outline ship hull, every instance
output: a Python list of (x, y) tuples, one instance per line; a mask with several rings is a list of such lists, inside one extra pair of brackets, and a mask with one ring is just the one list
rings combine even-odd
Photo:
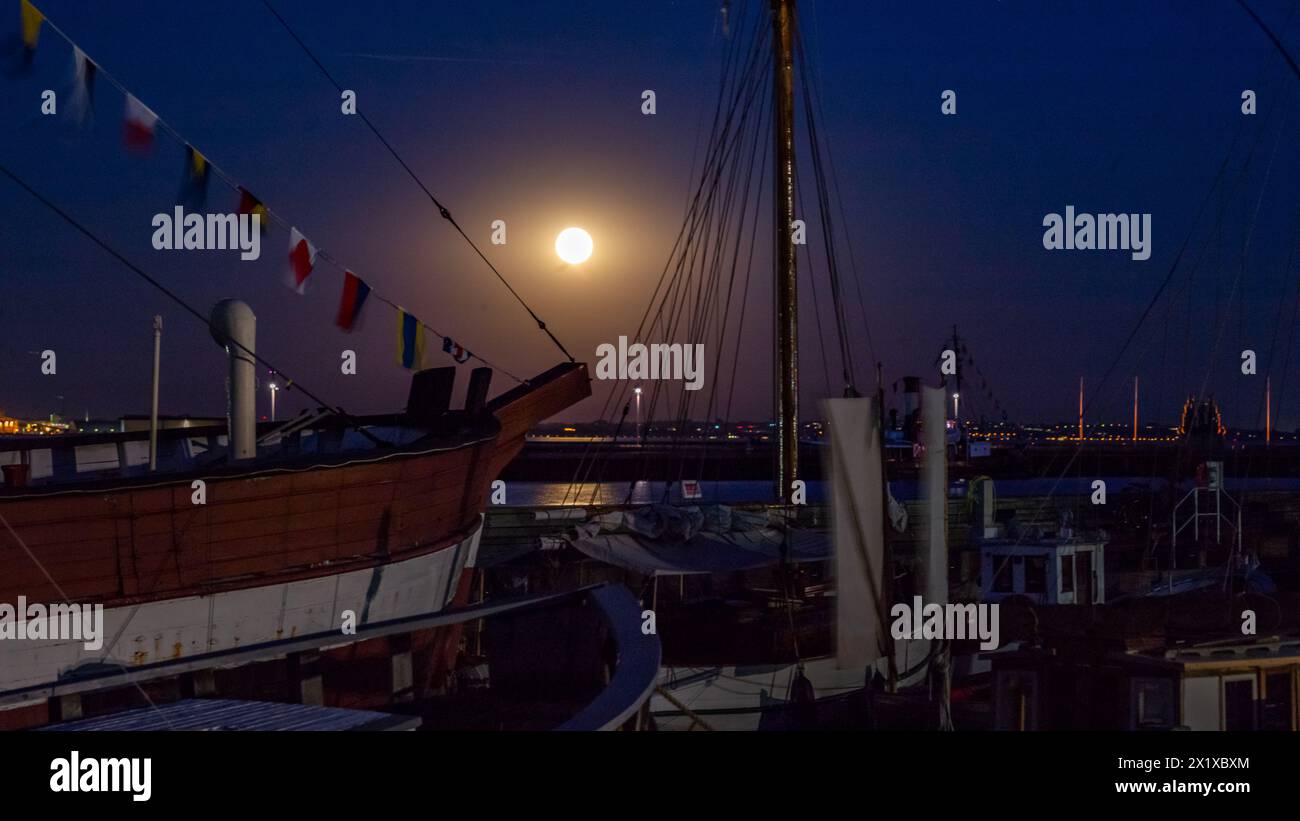
[(103, 647), (89, 650), (82, 640), (29, 640), (0, 642), (0, 693), (56, 682), (90, 668), (113, 666), (130, 667), (228, 651), (294, 637), (338, 631), (344, 641), (345, 618), (358, 626), (439, 612), (456, 598), (465, 571), (473, 566), (482, 527), (475, 527), (471, 534), (441, 549), (401, 561), (334, 574), (197, 596), (184, 596), (103, 610)]
[[(368, 680), (314, 695), (336, 703), (416, 697), (438, 689), (457, 658), (460, 626), (414, 631), (401, 637), (350, 642), (342, 629), (349, 610), (359, 626), (465, 605), (490, 485), (520, 449), (528, 428), (591, 394), (585, 365), (560, 365), (472, 411), (422, 413), (414, 395), (405, 415), (350, 420), (374, 445), (350, 448), (338, 426), (286, 441), (267, 459), (154, 475), (129, 470), (128, 460), (118, 456), (119, 475), (77, 476), (84, 447), (116, 442), (121, 453), (131, 436), (54, 438), (24, 447), (28, 451), (46, 448), (52, 479), (42, 486), (0, 486), (0, 603), (101, 605), (104, 613), (103, 647), (91, 649), (81, 639), (29, 637), (0, 642), (0, 727), (29, 726), (58, 718), (55, 704), (23, 692), (66, 679), (91, 665), (136, 666), (227, 651), (301, 636), (340, 631), (338, 647), (320, 647), (325, 680), (350, 678), (329, 672), (348, 658), (383, 661), (392, 675), (377, 694)], [(173, 434), (173, 450), (202, 430)], [(300, 659), (290, 659), (289, 676), (301, 678)]]

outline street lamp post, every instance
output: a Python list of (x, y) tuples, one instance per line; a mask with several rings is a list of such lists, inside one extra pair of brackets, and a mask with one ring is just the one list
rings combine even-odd
[(640, 412), (642, 388), (636, 387), (634, 390), (636, 406), (636, 437), (638, 442), (640, 442), (641, 436), (641, 412)]
[(278, 386), (275, 382), (271, 382), (269, 385), (271, 404), (271, 420), (272, 422), (276, 421), (276, 399), (278, 390)]

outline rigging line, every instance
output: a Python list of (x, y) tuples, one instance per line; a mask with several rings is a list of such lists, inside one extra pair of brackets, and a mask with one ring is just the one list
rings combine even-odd
[[(805, 273), (811, 289), (813, 313), (817, 331), (817, 340), (821, 356), (821, 367), (824, 383), (824, 389), (827, 396), (831, 395), (831, 379), (829, 375), (829, 358), (826, 351), (820, 304), (814, 268), (815, 267), (811, 247), (805, 243), (803, 247), (803, 258), (807, 264)], [(805, 205), (802, 177), (799, 173), (798, 160), (794, 159), (792, 163), (793, 176), (796, 181), (795, 188), (799, 212), (806, 216), (810, 214)], [(844, 371), (846, 364), (842, 332), (839, 337), (841, 362), (841, 373), (845, 378), (846, 386), (849, 381)], [(823, 213), (820, 227), (825, 231), (825, 217)], [(829, 268), (833, 267), (833, 263), (828, 254), (827, 264)], [(834, 293), (831, 300), (834, 302)], [(836, 320), (838, 326), (838, 314)]]
[[(758, 82), (751, 83), (739, 121), (734, 130), (730, 131), (729, 150), (724, 154), (719, 155), (719, 161), (714, 171), (709, 197), (706, 201), (701, 234), (702, 241), (691, 245), (689, 262), (677, 272), (675, 283), (681, 291), (676, 301), (680, 309), (689, 280), (683, 280), (683, 276), (696, 270), (697, 264), (702, 277), (711, 258), (714, 271), (720, 262), (717, 255), (709, 257), (708, 241), (722, 226), (715, 214), (725, 219), (734, 202), (735, 184), (735, 172), (743, 156), (744, 145), (747, 141), (744, 128), (750, 117), (755, 99), (761, 99), (757, 93), (767, 86), (762, 79), (762, 75), (758, 75)], [(681, 318), (680, 310), (669, 313), (668, 333), (672, 333)], [(656, 314), (656, 322), (662, 321), (664, 310), (668, 304), (665, 300)], [(726, 178), (726, 185), (722, 186), (723, 176), (729, 164), (732, 173)], [(693, 313), (697, 318), (692, 320), (692, 325), (698, 325), (699, 306), (697, 298), (697, 308)], [(694, 237), (695, 231), (688, 238), (688, 244)], [(705, 248), (701, 257), (701, 247)]]
[[(717, 172), (712, 171), (714, 164), (724, 162), (727, 152), (734, 146), (732, 120), (744, 96), (745, 86), (738, 82), (726, 118), (722, 125), (722, 130), (703, 171), (691, 210), (683, 224), (655, 290), (636, 332), (639, 338), (653, 312), (656, 323), (668, 297), (666, 290), (663, 298), (659, 298), (659, 292), (673, 267), (673, 258), (679, 259), (674, 278), (680, 277), (685, 260), (677, 257), (678, 248), (693, 239), (701, 221), (700, 208), (710, 209), (717, 189)], [(758, 58), (762, 56), (768, 35), (767, 27), (761, 27), (759, 36), (752, 47), (748, 66), (745, 73), (745, 83), (751, 83), (759, 68)], [(705, 196), (707, 188), (707, 197), (701, 204), (701, 198)], [(712, 185), (707, 184), (711, 176), (713, 180)], [(655, 311), (656, 303), (660, 308)]]
[(1219, 322), (1215, 342), (1207, 369), (1201, 385), (1200, 394), (1205, 394), (1229, 318), (1228, 314), (1245, 271), (1245, 265), (1262, 201), (1268, 185), (1276, 156), (1292, 106), (1288, 105), (1284, 112), (1283, 119), (1279, 127), (1277, 138), (1266, 169), (1257, 200), (1244, 241), (1237, 271), (1224, 311), (1223, 320)]
[[(729, 78), (737, 61), (736, 56), (740, 51), (740, 38), (732, 38), (727, 48), (715, 103), (710, 131), (709, 143), (710, 147), (717, 133), (718, 119), (722, 111), (722, 104), (729, 85)], [(701, 110), (696, 129), (696, 139), (693, 146), (692, 161), (687, 178), (687, 191), (684, 205), (689, 210), (695, 189), (694, 182), (700, 144), (700, 139), (703, 135), (702, 125), (705, 111)], [(740, 11), (743, 16), (749, 7), (744, 5)], [(740, 21), (742, 17), (738, 17), (737, 31), (741, 29)]]
[[(829, 358), (826, 351), (816, 279), (814, 275), (812, 257), (810, 248), (805, 244), (803, 257), (808, 264), (807, 276), (812, 293), (813, 312), (817, 330), (817, 340), (821, 355), (821, 363), (826, 395), (831, 396), (831, 379), (829, 375)], [(796, 184), (796, 195), (798, 199), (800, 211), (807, 214), (804, 204), (802, 187)], [(797, 181), (797, 160), (793, 163)], [(840, 352), (842, 359), (844, 352), (842, 347)]]
[(1102, 388), (1163, 294), (1177, 269), (1188, 247), (1207, 204), (1213, 193), (1217, 188), (1230, 159), (1231, 151), (1222, 162), (1206, 197), (1201, 203), (1186, 236), (1180, 246), (1163, 281), (1142, 313), (1094, 390), (1090, 399), (1085, 407), (1085, 414), (1097, 400)]
[(1276, 49), (1281, 55), (1298, 79), (1300, 79), (1300, 67), (1284, 45), (1272, 31), (1244, 0), (1237, 0), (1238, 3), (1254, 21), (1270, 40)]
[[(732, 412), (735, 395), (735, 385), (742, 344), (744, 322), (746, 315), (753, 267), (752, 263), (755, 249), (757, 245), (757, 230), (750, 232), (750, 243), (749, 254), (745, 270), (745, 279), (741, 296), (740, 313), (737, 324), (737, 342), (734, 348), (727, 397), (726, 409), (723, 416), (724, 424), (729, 424), (733, 416)], [(766, 177), (765, 168), (759, 178), (758, 184), (761, 190)], [(715, 462), (715, 478), (721, 474), (721, 462)], [(702, 458), (700, 475), (703, 479), (703, 456)], [(754, 224), (757, 225), (758, 220), (756, 207)]]
[[(730, 260), (727, 295), (723, 303), (723, 315), (720, 323), (715, 322), (717, 314), (711, 310), (708, 318), (696, 316), (704, 321), (705, 327), (697, 329), (707, 335), (708, 325), (717, 325), (718, 350), (715, 356), (715, 367), (721, 355), (722, 342), (727, 328), (739, 249), (749, 204), (749, 193), (752, 182), (760, 135), (757, 131), (750, 143), (748, 160), (743, 173), (739, 171), (744, 155), (740, 150), (734, 154), (722, 215), (714, 235), (713, 279), (705, 303), (701, 305), (701, 311), (714, 308), (720, 297), (721, 273), (723, 269), (726, 240), (726, 232), (734, 220), (737, 228), (736, 238)], [(766, 112), (766, 101), (760, 103), (759, 120), (763, 119)], [(740, 208), (737, 217), (732, 217), (739, 194)], [(708, 405), (710, 415), (714, 399), (712, 391)], [(744, 188), (740, 191), (738, 180), (744, 180)]]
[[(105, 251), (204, 324), (214, 336), (239, 349), (258, 363), (282, 375), (288, 376), (285, 372), (216, 328), (210, 320), (179, 296), (137, 266), (57, 205), (33, 188), (1, 163), (0, 171), (69, 224)], [(357, 423), (355, 419), (340, 407), (332, 406), (295, 380), (291, 380), (302, 393), (324, 408), (354, 425), (356, 430), (377, 445), (387, 446), (391, 444), (380, 439)]]
[[(736, 221), (736, 234), (731, 259), (727, 294), (714, 363), (714, 382), (711, 390), (706, 419), (712, 416), (715, 401), (720, 403), (718, 392), (722, 373), (721, 366), (724, 351), (726, 330), (729, 325), (741, 248), (744, 239), (747, 216), (751, 202), (751, 187), (754, 181), (754, 169), (758, 169), (759, 192), (765, 176), (766, 147), (769, 141), (763, 139), (768, 121), (768, 103), (765, 99), (760, 110), (757, 128), (751, 146), (749, 161), (744, 173), (745, 185), (741, 195), (742, 209)], [(727, 397), (727, 410), (723, 419), (724, 427), (729, 424), (731, 403), (734, 393), (735, 364), (739, 358), (744, 315), (748, 295), (749, 273), (747, 268), (741, 299), (739, 323), (734, 350), (731, 385)], [(753, 236), (757, 229), (757, 218), (760, 208), (755, 203), (754, 212), (755, 221), (751, 229), (751, 256), (752, 260)], [(702, 451), (697, 478), (702, 480), (705, 456)], [(760, 156), (760, 144), (763, 148)]]
[[(545, 323), (523, 299), (460, 226), (449, 211), (436, 197), (397, 152), (362, 110), (358, 107), (356, 113), (404, 170), (417, 184), (439, 211), (440, 215), (451, 225), (495, 275), (561, 352), (572, 362), (576, 361)], [(345, 91), (305, 43), (294, 31), (268, 0), (263, 0), (264, 5), (281, 24), (289, 35), (302, 49), (335, 88), (341, 93)]]
[[(1282, 317), (1282, 313), (1285, 303), (1285, 299), (1281, 299), (1278, 304), (1278, 311), (1275, 320), (1275, 325), (1269, 349), (1269, 368), (1271, 372), (1274, 360), (1278, 330)], [(1282, 398), (1284, 394), (1286, 381), (1286, 372), (1289, 367), (1290, 357), (1289, 347), (1292, 333), (1295, 331), (1293, 326), (1288, 335), (1288, 350), (1285, 363), (1281, 374), (1282, 380), (1279, 395), (1278, 405), (1280, 410)], [(1267, 390), (1262, 390), (1260, 398), (1260, 406), (1256, 416), (1256, 425), (1258, 422), (1260, 414), (1265, 410), (1265, 405), (1269, 400)], [(1295, 3), (1292, 7), (1282, 25), (1283, 31), (1289, 24), (1297, 8), (1300, 8), (1300, 3)], [(1288, 254), (1288, 259), (1284, 271), (1289, 271), (1295, 250), (1295, 243), (1293, 242)], [(1284, 291), (1283, 297), (1289, 292), (1289, 285)], [(1297, 219), (1300, 220), (1300, 208), (1297, 211)], [(1247, 6), (1246, 10), (1254, 17), (1253, 13)], [(1300, 301), (1300, 290), (1297, 293), (1297, 300)], [(1273, 42), (1280, 48), (1275, 37)], [(1244, 312), (1244, 299), (1241, 306)], [(1294, 72), (1295, 66), (1292, 61), (1292, 68)], [(1296, 227), (1300, 227), (1300, 222), (1298, 222)], [(1300, 307), (1300, 302), (1298, 302), (1296, 307)], [(1272, 160), (1270, 160), (1270, 168), (1271, 170)], [(1254, 222), (1252, 219), (1252, 232)], [(1284, 57), (1287, 56), (1283, 50)], [(1288, 117), (1290, 108), (1288, 106)], [(1256, 21), (1260, 22), (1256, 16)], [(1264, 27), (1266, 32), (1268, 28)], [(1276, 143), (1275, 145), (1275, 153), (1276, 151)], [(1263, 27), (1262, 21), (1260, 24)]]
[[(717, 156), (717, 166), (711, 175), (711, 182), (708, 186), (708, 196), (704, 201), (702, 210), (693, 215), (684, 241), (691, 249), (688, 257), (685, 250), (676, 267), (673, 280), (655, 312), (652, 327), (663, 323), (665, 311), (669, 312), (670, 322), (665, 326), (670, 332), (675, 323), (676, 315), (671, 310), (673, 306), (680, 306), (682, 299), (682, 291), (686, 286), (686, 277), (694, 269), (699, 256), (699, 245), (695, 244), (696, 235), (708, 233), (712, 225), (723, 168), (730, 154), (742, 144), (739, 138), (743, 132), (738, 129), (732, 130), (728, 121), (723, 149)], [(745, 108), (752, 105), (753, 95), (751, 91)], [(742, 118), (748, 119), (747, 109)], [(702, 184), (701, 193), (705, 190)]]
[[(676, 279), (676, 309), (669, 314), (669, 320), (664, 327), (664, 333), (669, 338), (675, 337), (679, 326), (685, 321), (685, 332), (690, 339), (703, 330), (707, 330), (706, 309), (712, 302), (712, 295), (719, 271), (719, 255), (711, 252), (710, 238), (720, 234), (727, 219), (727, 213), (733, 200), (734, 178), (728, 176), (726, 185), (722, 190), (721, 205), (716, 209), (711, 206), (706, 213), (702, 242), (690, 245), (690, 259), (680, 273), (693, 274), (698, 271), (698, 279), (693, 276)], [(678, 400), (677, 418), (682, 419), (689, 415), (692, 397), (684, 390)], [(656, 383), (651, 393), (650, 408), (652, 414), (666, 388), (662, 383)], [(721, 181), (725, 167), (720, 164), (715, 175), (717, 182)], [(656, 320), (662, 319), (662, 309)], [(687, 310), (687, 302), (692, 306)]]
[(809, 82), (809, 71), (804, 41), (800, 37), (797, 50), (805, 102), (803, 106), (808, 133), (808, 141), (811, 151), (818, 209), (821, 216), (821, 226), (827, 261), (827, 268), (841, 358), (842, 376), (848, 390), (856, 391), (856, 374), (844, 303), (834, 238), (834, 222), (829, 199), (829, 189), (822, 160), (820, 139), (813, 107)]
[[(845, 243), (854, 280), (859, 308), (867, 343), (868, 351), (872, 361), (878, 361), (875, 351), (871, 328), (867, 315), (860, 274), (856, 263), (852, 233), (845, 228)], [(808, 50), (803, 38), (803, 28), (797, 28), (796, 35), (799, 39), (801, 60), (804, 66), (806, 107), (815, 104), (820, 120), (824, 122), (826, 117), (818, 82), (818, 78), (811, 61), (803, 56)], [(826, 156), (830, 171), (830, 177), (834, 182), (834, 193), (841, 224), (847, 226), (848, 220), (831, 144), (828, 138), (825, 142)], [(814, 25), (817, 20), (814, 14)]]
[[(719, 134), (715, 124), (710, 152), (700, 178), (694, 200), (680, 229), (650, 301), (639, 323), (634, 339), (639, 340), (647, 330), (647, 322), (656, 325), (669, 301), (680, 302), (680, 297), (676, 296), (687, 260), (685, 247), (690, 245), (699, 229), (705, 214), (712, 209), (717, 187), (717, 173), (713, 171), (714, 165), (725, 161), (732, 133), (731, 122), (743, 97), (745, 85), (753, 74), (761, 43), (765, 39), (766, 29), (763, 36), (752, 48), (745, 82), (736, 82), (734, 96), (727, 110), (727, 120), (721, 124), (723, 133)], [(606, 400), (602, 419), (620, 395), (613, 390)], [(683, 256), (677, 255), (681, 248)], [(670, 271), (674, 276), (669, 279)]]
[[(46, 26), (70, 46), (79, 51), (95, 66), (97, 77), (102, 77), (125, 97), (130, 97), (140, 100), (124, 84), (98, 62), (89, 57), (71, 37), (46, 17), (43, 21)], [(208, 168), (230, 188), (238, 192), (246, 190), (234, 177), (206, 154), (202, 154)], [(197, 152), (197, 148), (169, 123), (150, 109), (156, 118), (156, 126), (178, 143)], [(316, 257), (345, 273), (351, 269), (322, 247), (316, 247)], [(262, 202), (268, 221), (285, 230), (294, 228), (291, 222)], [(525, 380), (493, 364), (477, 354), (470, 352), (470, 356), (521, 384), (528, 384)], [(370, 296), (400, 310), (404, 310), (371, 288)], [(448, 338), (426, 322), (417, 319), (418, 323), (444, 340)]]
[[(722, 244), (715, 244), (716, 252), (709, 254), (709, 238), (719, 236), (729, 218), (737, 187), (735, 170), (743, 157), (744, 145), (748, 141), (745, 129), (755, 101), (766, 99), (759, 93), (767, 88), (766, 74), (757, 72), (752, 65), (741, 86), (745, 102), (739, 121), (733, 130), (730, 125), (735, 110), (728, 117), (723, 138), (726, 150), (716, 153), (717, 163), (710, 176), (709, 195), (691, 227), (671, 284), (654, 317), (651, 328), (662, 327), (669, 337), (673, 336), (685, 317), (685, 304), (692, 280), (691, 275), (698, 270), (701, 278), (709, 276), (708, 293), (712, 293), (720, 277)], [(697, 328), (702, 324), (701, 312), (705, 306), (700, 300), (705, 291), (705, 284), (697, 284), (693, 301), (696, 307), (689, 322), (690, 328)], [(692, 397), (683, 395), (678, 405), (678, 417), (684, 417), (693, 402)], [(662, 395), (662, 385), (657, 384), (652, 390), (650, 405), (652, 413)], [(669, 447), (675, 452), (682, 431), (675, 431)], [(729, 165), (733, 170), (723, 186), (723, 175)], [(701, 243), (693, 242), (697, 230), (701, 235)], [(643, 470), (649, 463), (647, 454), (642, 461)], [(760, 111), (765, 110), (765, 103), (760, 103)], [(672, 305), (664, 322), (664, 313)]]
[[(1125, 352), (1166, 289), (1190, 243), (1207, 205), (1213, 198), (1227, 168), (1242, 127), (1239, 125), (1227, 152), (1207, 191), (1164, 279), (1102, 377), (1084, 409), (1084, 415), (1092, 408), (1104, 385), (1123, 357)], [(1083, 442), (1079, 442), (1072, 452), (1065, 466), (1055, 480), (1035, 512), (1035, 517), (1040, 516), (1055, 495), (1057, 489), (1083, 451)], [(1245, 173), (1245, 166), (1238, 171), (1237, 183), (1241, 181)], [(1251, 150), (1252, 156), (1260, 138), (1258, 133)], [(1041, 476), (1045, 477), (1052, 471), (1050, 463)], [(1219, 220), (1226, 205), (1226, 198), (1219, 212)], [(1017, 541), (1018, 545), (1028, 534), (1024, 534)]]
[[(711, 211), (718, 183), (713, 167), (724, 162), (728, 152), (735, 144), (732, 122), (749, 86), (753, 83), (756, 76), (766, 82), (766, 72), (761, 70), (760, 58), (764, 55), (769, 30), (760, 17), (743, 72), (736, 79), (732, 79), (732, 68), (739, 59), (741, 38), (737, 38), (725, 64), (711, 130), (709, 148), (693, 200), (680, 228), (633, 339), (641, 340), (649, 321), (652, 327), (657, 325), (663, 311), (670, 301), (680, 301), (675, 295), (687, 261), (685, 248), (691, 244), (705, 217), (701, 215)], [(575, 481), (581, 475), (585, 480), (601, 453), (618, 442), (588, 442), (575, 473)], [(607, 395), (600, 414), (600, 419), (605, 419), (616, 402), (627, 397), (630, 386), (623, 386), (623, 390), (613, 389)], [(724, 120), (723, 103), (729, 99)], [(605, 466), (602, 462), (601, 476)]]
[[(720, 403), (719, 390), (722, 373), (721, 366), (734, 298), (738, 263), (751, 201), (750, 196), (760, 145), (764, 144), (762, 127), (753, 131), (754, 136), (749, 141), (749, 155), (743, 171), (739, 173), (739, 160), (744, 156), (738, 153), (733, 167), (724, 225), (720, 225), (716, 236), (718, 269), (718, 295), (714, 299), (722, 299), (723, 310), (721, 320), (717, 325), (717, 335), (710, 392), (704, 415), (706, 424), (713, 420), (715, 404)], [(720, 297), (721, 268), (726, 245), (733, 246), (729, 258), (726, 297)], [(740, 208), (734, 218), (735, 230), (735, 242), (728, 242), (724, 232), (733, 224), (732, 212), (739, 195)], [(758, 121), (761, 125), (766, 120), (767, 108), (766, 96), (761, 97)], [(696, 476), (702, 479), (703, 465), (708, 453), (701, 451)], [(680, 465), (679, 479), (686, 474), (686, 458), (683, 454)], [(743, 180), (743, 189), (737, 189), (737, 180)], [(684, 425), (686, 417), (682, 414), (681, 419)]]
[[(763, 147), (758, 166), (759, 172), (757, 183), (758, 199), (756, 200), (749, 235), (749, 250), (745, 268), (745, 282), (742, 293), (737, 329), (736, 344), (733, 351), (731, 370), (724, 421), (729, 422), (733, 418), (732, 410), (735, 393), (735, 384), (741, 352), (744, 325), (754, 266), (754, 257), (758, 244), (759, 226), (769, 165), (768, 160), (773, 147), (771, 141), (762, 139)], [(759, 134), (766, 133), (771, 120), (771, 111), (760, 121)], [(715, 462), (715, 476), (721, 475), (721, 462)]]
[(992, 389), (987, 387), (988, 379), (971, 356), (969, 363), (985, 384), (985, 389), (992, 400), (1000, 407), (1001, 404), (999, 399)]
[[(731, 266), (724, 266), (728, 232), (734, 220), (739, 230), (743, 228), (748, 203), (748, 188), (753, 178), (753, 159), (757, 143), (756, 139), (750, 146), (749, 164), (743, 175), (738, 173), (738, 166), (744, 155), (738, 151), (735, 155), (725, 197), (720, 214), (707, 241), (712, 249), (712, 263), (709, 267), (707, 289), (701, 304), (701, 311), (707, 308), (710, 315), (706, 318), (700, 313), (692, 324), (699, 326), (697, 330), (708, 339), (710, 327), (715, 327), (717, 336), (713, 371), (714, 375), (709, 387), (709, 397), (703, 416), (706, 425), (713, 423), (713, 408), (716, 403), (719, 373), (718, 367), (725, 341), (735, 281), (735, 253), (731, 257)], [(676, 416), (684, 432), (695, 402), (694, 394), (682, 391)], [(687, 457), (680, 449), (681, 432), (675, 430), (669, 447), (678, 460), (678, 480), (685, 476)], [(726, 297), (722, 296), (723, 267), (729, 267)], [(745, 181), (745, 192), (740, 195), (741, 208), (737, 211), (736, 206), (740, 178)], [(716, 306), (719, 300), (723, 300), (723, 317), (718, 321)]]
[[(714, 134), (710, 139), (710, 153), (705, 168), (701, 173), (700, 187), (675, 240), (650, 302), (647, 306), (633, 339), (639, 341), (665, 281), (688, 229), (693, 233), (698, 223), (699, 198), (703, 192), (705, 182), (709, 177), (716, 151), (721, 150), (721, 144), (715, 144), (717, 111), (715, 114)], [(589, 440), (585, 445), (565, 495), (565, 501), (571, 489), (576, 494), (581, 494), (581, 487), (586, 484), (597, 462), (602, 462), (592, 487), (592, 503), (594, 504), (605, 469), (605, 461), (598, 458), (602, 453), (618, 444), (618, 438), (616, 434), (611, 440), (603, 441)], [(627, 394), (631, 386), (623, 386), (621, 390), (616, 385), (607, 394), (598, 417), (604, 421), (618, 400), (624, 400), (624, 415), (626, 415), (629, 400)], [(685, 261), (684, 257), (679, 260), (673, 278), (664, 294), (664, 300), (672, 299), (677, 290), (678, 280)], [(726, 91), (725, 71), (721, 90)], [(721, 110), (721, 96), (717, 106)]]

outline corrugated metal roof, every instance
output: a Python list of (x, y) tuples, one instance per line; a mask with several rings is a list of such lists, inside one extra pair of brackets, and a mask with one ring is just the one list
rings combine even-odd
[(70, 721), (39, 729), (50, 731), (146, 731), (169, 730), (194, 731), (325, 731), (399, 729), (413, 729), (421, 723), (418, 717), (389, 714), (380, 712), (295, 704), (221, 699), (189, 699), (152, 707), (147, 707), (104, 716)]

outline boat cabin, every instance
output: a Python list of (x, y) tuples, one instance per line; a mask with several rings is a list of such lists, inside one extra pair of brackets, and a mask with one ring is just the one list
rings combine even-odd
[(981, 601), (992, 603), (1015, 597), (1023, 597), (1037, 604), (1100, 604), (1105, 602), (1104, 541), (1066, 537), (1026, 541), (1007, 539), (983, 540), (980, 545)]
[(1109, 654), (1104, 660), (1033, 649), (1018, 649), (990, 654), (993, 664), (994, 698), (994, 729), (1009, 730), (1104, 729), (1143, 730), (1298, 730), (1297, 703), (1300, 698), (1300, 638), (1269, 637), (1256, 641), (1233, 640)]

